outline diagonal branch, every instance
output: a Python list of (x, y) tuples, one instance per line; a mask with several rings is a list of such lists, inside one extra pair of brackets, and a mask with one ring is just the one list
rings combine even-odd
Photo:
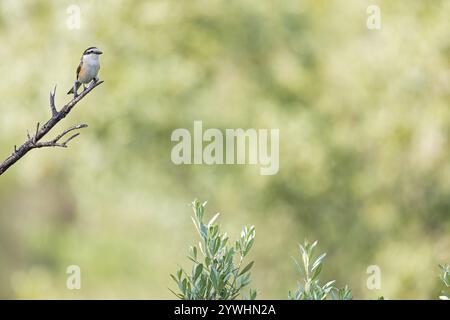
[(103, 82), (104, 81), (93, 81), (87, 88), (62, 107), (60, 111), (57, 111), (55, 104), (56, 85), (50, 93), (50, 108), (52, 115), (50, 119), (45, 124), (41, 126), (39, 122), (37, 123), (35, 133), (32, 137), (27, 131), (27, 140), (18, 148), (14, 145), (13, 153), (0, 164), (0, 176), (11, 166), (24, 156), (31, 150), (36, 148), (51, 147), (62, 147), (66, 148), (68, 143), (69, 142), (81, 133), (75, 133), (63, 142), (59, 141), (66, 135), (75, 130), (86, 128), (87, 124), (82, 124), (71, 127), (67, 129), (50, 141), (40, 142), (43, 137), (48, 134), (53, 127), (68, 115), (77, 103), (83, 99), (86, 95)]

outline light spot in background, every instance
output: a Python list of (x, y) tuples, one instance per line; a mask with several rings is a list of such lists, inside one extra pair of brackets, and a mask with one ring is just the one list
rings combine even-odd
[(369, 6), (368, 6), (366, 11), (369, 15), (367, 19), (366, 25), (369, 30), (377, 30), (381, 29), (381, 11), (378, 5), (371, 5)]
[(65, 272), (70, 275), (67, 277), (66, 286), (69, 290), (72, 290), (77, 289), (77, 290), (81, 289), (81, 268), (77, 265), (71, 265), (67, 267), (67, 271)]
[(79, 30), (81, 26), (81, 8), (77, 5), (70, 5), (67, 9), (67, 14), (69, 15), (66, 21), (67, 28), (70, 30)]

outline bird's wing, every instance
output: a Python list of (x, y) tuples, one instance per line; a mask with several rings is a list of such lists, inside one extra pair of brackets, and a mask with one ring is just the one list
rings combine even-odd
[(83, 59), (81, 59), (78, 68), (77, 66), (76, 74), (76, 78), (78, 81), (79, 75), (79, 74), (81, 70), (83, 63)]

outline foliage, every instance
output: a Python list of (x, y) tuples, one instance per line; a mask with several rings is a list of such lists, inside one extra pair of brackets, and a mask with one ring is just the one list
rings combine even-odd
[[(444, 284), (446, 288), (449, 288), (450, 286), (450, 269), (449, 265), (439, 265), (440, 268), (442, 273), (441, 272), (440, 278)], [(450, 296), (447, 292), (443, 291), (441, 295), (438, 297), (442, 300), (450, 300)]]
[(323, 253), (316, 257), (313, 255), (318, 242), (316, 241), (311, 244), (305, 240), (303, 245), (299, 244), (301, 259), (301, 264), (296, 260), (294, 260), (303, 278), (302, 282), (298, 282), (298, 290), (294, 293), (289, 292), (289, 299), (296, 300), (324, 300), (328, 299), (339, 300), (348, 300), (352, 299), (352, 295), (347, 285), (343, 288), (339, 288), (335, 286), (335, 280), (330, 281), (322, 285), (319, 278), (322, 269), (323, 263), (326, 253)]
[[(188, 258), (193, 262), (192, 269), (190, 274), (180, 267), (177, 271), (175, 275), (171, 275), (172, 279), (177, 283), (180, 293), (174, 293), (179, 299), (196, 300), (201, 300), (205, 299), (210, 300), (234, 300), (242, 293), (242, 289), (250, 284), (250, 271), (253, 265), (253, 260), (242, 268), (244, 259), (248, 254), (253, 244), (255, 235), (255, 230), (254, 226), (248, 227), (244, 227), (239, 238), (232, 247), (228, 245), (229, 236), (225, 233), (221, 234), (219, 225), (215, 223), (219, 213), (213, 216), (207, 224), (203, 224), (204, 211), (206, 203), (201, 203), (196, 200), (192, 204), (194, 214), (192, 220), (201, 239), (197, 247), (195, 246), (190, 247)], [(250, 290), (248, 298), (252, 300), (256, 298), (256, 291)], [(236, 257), (238, 262), (235, 264)]]
[[(367, 3), (357, 0), (341, 1), (293, 0), (271, 1), (218, 1), (136, 0), (131, 5), (124, 0), (94, 1), (86, 0), (68, 1), (4, 0), (0, 2), (1, 56), (0, 73), (9, 79), (1, 82), (0, 153), (2, 160), (35, 128), (35, 120), (44, 121), (48, 116), (48, 89), (58, 83), (57, 106), (63, 105), (70, 98), (61, 91), (71, 88), (82, 51), (92, 44), (102, 49), (100, 78), (106, 82), (67, 119), (73, 124), (85, 122), (90, 126), (68, 150), (42, 150), (27, 157), (0, 179), (0, 298), (7, 299), (165, 299), (174, 297), (167, 289), (170, 272), (175, 272), (174, 263), (192, 235), (191, 222), (184, 218), (187, 204), (196, 194), (227, 211), (226, 220), (237, 224), (243, 216), (258, 228), (258, 246), (251, 248), (253, 266), (251, 287), (258, 288), (258, 299), (280, 299), (297, 287), (293, 278), (282, 276), (291, 263), (286, 257), (286, 248), (292, 248), (308, 234), (319, 240), (321, 248), (330, 248), (333, 242), (346, 249), (324, 260), (338, 284), (349, 284), (355, 297), (372, 300), (375, 293), (361, 281), (366, 267), (375, 262), (383, 267), (383, 297), (399, 299), (435, 299), (441, 291), (439, 277), (423, 282), (422, 275), (437, 269), (435, 253), (439, 249), (439, 259), (448, 263), (450, 254), (445, 245), (450, 243), (450, 138), (449, 77), (450, 55), (450, 1), (408, 1), (408, 11), (400, 1), (379, 0), (383, 29), (369, 31), (365, 24)], [(280, 128), (280, 171), (274, 176), (260, 176), (258, 165), (174, 165), (170, 160), (172, 131), (183, 127), (193, 133), (193, 120), (202, 120), (205, 129)], [(66, 290), (64, 272), (70, 264), (81, 265), (83, 273), (83, 290)], [(81, 29), (69, 29), (67, 7), (74, 4), (80, 7)], [(276, 276), (276, 281), (266, 281), (265, 274)]]
[[(189, 248), (188, 258), (192, 263), (191, 272), (189, 273), (180, 267), (175, 274), (170, 275), (179, 288), (179, 293), (169, 290), (179, 298), (187, 300), (234, 300), (240, 295), (245, 299), (255, 300), (257, 294), (255, 290), (250, 289), (248, 295), (243, 295), (242, 290), (250, 284), (250, 271), (255, 261), (250, 262), (242, 268), (244, 259), (248, 254), (253, 245), (256, 232), (254, 226), (243, 228), (239, 238), (232, 246), (228, 245), (229, 238), (227, 233), (221, 233), (220, 227), (216, 222), (220, 213), (214, 215), (206, 225), (203, 221), (205, 210), (206, 202), (202, 203), (194, 199), (192, 206), (194, 213), (192, 221), (200, 237), (198, 247), (194, 245)], [(293, 258), (294, 262), (302, 277), (295, 292), (288, 292), (288, 298), (292, 300), (349, 300), (353, 299), (352, 293), (348, 286), (340, 288), (335, 285), (336, 281), (332, 280), (323, 284), (320, 278), (326, 253), (314, 255), (318, 242), (309, 243), (306, 239), (303, 244), (299, 244), (300, 256), (300, 262)], [(450, 267), (446, 265), (439, 265), (442, 272), (440, 277), (446, 288), (450, 287)], [(439, 298), (443, 300), (449, 300), (449, 296), (444, 290)], [(384, 296), (380, 296), (377, 300), (385, 300)]]

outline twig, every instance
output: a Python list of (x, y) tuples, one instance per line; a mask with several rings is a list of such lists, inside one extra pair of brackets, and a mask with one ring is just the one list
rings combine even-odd
[(81, 124), (69, 128), (64, 131), (55, 138), (53, 140), (45, 142), (39, 142), (35, 144), (36, 149), (37, 148), (48, 147), (62, 147), (66, 148), (68, 142), (79, 135), (81, 133), (77, 133), (73, 135), (66, 140), (62, 143), (57, 142), (64, 136), (68, 133), (75, 130), (88, 127), (88, 125), (86, 124)]
[(45, 124), (41, 126), (39, 122), (37, 124), (34, 136), (31, 136), (27, 130), (27, 140), (18, 149), (15, 144), (13, 153), (0, 164), (0, 176), (11, 166), (31, 150), (36, 148), (51, 147), (62, 147), (66, 148), (68, 143), (69, 142), (81, 133), (74, 134), (61, 143), (59, 141), (70, 132), (87, 127), (87, 124), (82, 124), (71, 127), (67, 129), (50, 141), (43, 142), (39, 142), (54, 126), (68, 115), (77, 103), (83, 99), (86, 95), (103, 82), (104, 81), (93, 81), (91, 85), (89, 86), (60, 109), (62, 110), (57, 111), (55, 104), (56, 85), (50, 93), (50, 108), (52, 115), (50, 119)]
[(56, 116), (58, 112), (57, 111), (55, 105), (55, 100), (56, 88), (56, 84), (53, 89), (50, 93), (50, 107), (52, 114), (52, 116)]

